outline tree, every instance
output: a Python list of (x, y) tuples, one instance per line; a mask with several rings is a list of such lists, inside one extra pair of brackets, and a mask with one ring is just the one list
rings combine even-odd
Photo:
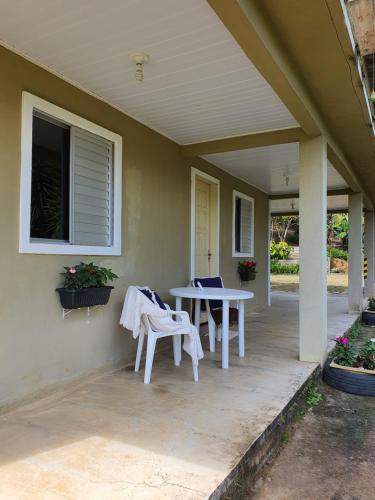
[(294, 228), (294, 229), (298, 228), (298, 222), (299, 218), (297, 214), (292, 216), (272, 216), (271, 221), (271, 239), (275, 239), (274, 238), (276, 234), (278, 242), (285, 242), (287, 238), (289, 231)]

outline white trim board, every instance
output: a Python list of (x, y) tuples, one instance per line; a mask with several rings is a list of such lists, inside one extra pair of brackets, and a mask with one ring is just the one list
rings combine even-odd
[(195, 205), (196, 183), (196, 178), (199, 177), (217, 186), (217, 216), (216, 239), (216, 246), (218, 254), (216, 260), (217, 264), (216, 275), (220, 275), (220, 180), (194, 167), (191, 167), (191, 207), (190, 214), (191, 212), (190, 221), (191, 221), (190, 228), (190, 278), (193, 280), (195, 272)]
[[(64, 109), (29, 93), (24, 90), (22, 97), (21, 142), (21, 163), (19, 248), (19, 253), (78, 255), (121, 255), (121, 216), (122, 194), (122, 137), (117, 134)], [(107, 247), (80, 245), (73, 245), (66, 242), (60, 242), (30, 241), (31, 178), (32, 174), (32, 130), (34, 109), (51, 116), (66, 124), (75, 126), (107, 139), (114, 143), (113, 173), (114, 177), (113, 198), (113, 238), (112, 245)]]

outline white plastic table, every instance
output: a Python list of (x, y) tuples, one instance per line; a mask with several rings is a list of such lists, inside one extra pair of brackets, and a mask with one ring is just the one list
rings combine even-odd
[(250, 299), (254, 297), (253, 293), (248, 291), (224, 288), (215, 288), (205, 287), (201, 289), (197, 287), (182, 287), (180, 288), (172, 288), (169, 292), (172, 296), (176, 297), (176, 311), (181, 311), (182, 303), (182, 298), (187, 298), (195, 300), (195, 316), (194, 321), (199, 333), (200, 319), (200, 307), (202, 299), (219, 300), (223, 302), (222, 331), (222, 368), (229, 368), (229, 302), (233, 300), (239, 301), (239, 356), (243, 358), (245, 354), (244, 337), (244, 300)]

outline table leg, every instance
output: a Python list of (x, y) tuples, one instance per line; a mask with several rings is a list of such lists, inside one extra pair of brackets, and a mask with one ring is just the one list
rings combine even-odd
[[(180, 364), (182, 356), (181, 344), (181, 340), (182, 336), (181, 335), (177, 335), (173, 337), (173, 340), (175, 363), (178, 366)], [(177, 312), (182, 310), (182, 298), (180, 297), (176, 297), (176, 304), (175, 308)]]
[(195, 302), (195, 314), (194, 323), (198, 331), (198, 335), (199, 334), (200, 326), (200, 317), (201, 303), (201, 299), (196, 299)]
[(238, 314), (238, 322), (239, 334), (238, 338), (239, 346), (239, 357), (244, 357), (245, 355), (244, 334), (244, 301), (240, 299), (239, 303)]
[(229, 300), (223, 300), (222, 321), (222, 368), (228, 368), (229, 366)]
[(182, 309), (182, 298), (180, 297), (176, 297), (176, 301), (175, 308), (176, 306), (176, 311), (181, 311)]

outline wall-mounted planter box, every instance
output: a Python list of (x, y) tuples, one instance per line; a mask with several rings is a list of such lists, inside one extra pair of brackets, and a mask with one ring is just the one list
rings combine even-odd
[(375, 371), (367, 370), (363, 368), (355, 368), (342, 366), (338, 365), (329, 358), (325, 364), (323, 376), (324, 381), (333, 388), (349, 393), (358, 395), (369, 396), (375, 396)]
[(361, 318), (363, 323), (364, 323), (369, 326), (374, 327), (375, 327), (375, 311), (372, 311), (366, 310), (362, 312), (362, 316)]
[(55, 290), (59, 293), (61, 305), (65, 309), (76, 309), (86, 307), (91, 307), (99, 305), (104, 305), (108, 303), (111, 291), (115, 287), (111, 286), (102, 286), (104, 287), (78, 289), (58, 288)]
[(252, 271), (247, 271), (247, 270), (245, 271), (238, 271), (240, 278), (241, 282), (246, 282), (250, 281), (255, 280), (256, 276), (256, 272)]

